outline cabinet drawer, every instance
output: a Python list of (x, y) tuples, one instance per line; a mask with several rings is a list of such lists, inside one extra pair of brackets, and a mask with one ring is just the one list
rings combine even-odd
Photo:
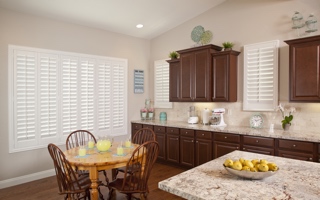
[(179, 134), (179, 128), (167, 127), (167, 133), (170, 134)]
[(133, 125), (132, 123), (132, 128), (133, 130), (137, 130), (142, 128), (142, 124), (138, 124), (134, 123)]
[(270, 138), (259, 137), (251, 136), (243, 136), (243, 144), (257, 146), (274, 147), (274, 139)]
[(153, 125), (149, 125), (145, 124), (144, 123), (143, 128), (148, 128), (153, 130)]
[(318, 152), (320, 155), (320, 144), (318, 144)]
[(218, 133), (214, 133), (214, 140), (217, 141), (229, 142), (236, 143), (240, 143), (240, 135), (230, 134)]
[(165, 133), (166, 131), (166, 127), (162, 126), (154, 126), (154, 132), (161, 133)]
[(207, 139), (211, 140), (212, 138), (213, 133), (212, 132), (204, 131), (196, 131), (196, 137), (199, 139)]
[(281, 148), (295, 150), (303, 151), (308, 152), (313, 152), (313, 143), (307, 142), (296, 141), (290, 140), (285, 140), (279, 139), (279, 148)]
[(180, 129), (180, 134), (181, 136), (194, 137), (194, 133), (195, 131), (194, 130), (186, 129)]

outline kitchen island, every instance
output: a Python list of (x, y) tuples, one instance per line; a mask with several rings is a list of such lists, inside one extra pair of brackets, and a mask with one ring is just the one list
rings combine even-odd
[[(320, 200), (320, 186), (319, 182), (320, 174), (320, 164), (316, 163), (260, 154), (252, 153), (241, 151), (234, 151), (230, 153), (172, 177), (158, 183), (159, 188), (165, 191), (190, 200), (233, 200), (238, 199), (244, 200), (248, 199), (257, 200), (255, 199), (272, 200), (288, 199), (297, 200)], [(223, 164), (226, 158), (235, 160), (242, 158), (250, 160), (255, 159), (264, 159), (277, 164), (280, 169), (275, 175), (261, 180), (254, 180), (244, 179), (230, 174), (224, 169)]]

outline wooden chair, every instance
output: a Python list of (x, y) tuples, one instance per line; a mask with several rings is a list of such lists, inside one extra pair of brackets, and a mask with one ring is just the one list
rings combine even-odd
[[(97, 142), (95, 137), (91, 132), (84, 130), (76, 130), (69, 134), (69, 135), (66, 140), (66, 149), (68, 150), (79, 146), (83, 146), (90, 140), (94, 140), (95, 144)], [(109, 182), (109, 180), (107, 174), (105, 170), (101, 170), (98, 172), (102, 172), (104, 174), (105, 178), (106, 184), (103, 185), (107, 186)], [(80, 173), (83, 174), (88, 174), (88, 172), (82, 170), (78, 172)]]
[[(156, 139), (155, 134), (153, 130), (149, 128), (141, 128), (135, 133), (132, 139), (132, 143), (137, 144), (142, 144), (148, 141), (156, 141)], [(115, 177), (117, 177), (118, 173), (120, 172), (124, 173), (125, 169), (124, 167), (120, 168), (117, 168), (115, 173)]]
[(53, 144), (49, 144), (48, 146), (48, 150), (53, 160), (54, 165), (56, 174), (56, 176), (59, 188), (59, 194), (61, 195), (65, 195), (65, 199), (86, 199), (90, 199), (90, 191), (89, 191), (91, 184), (91, 182), (88, 176), (78, 176), (76, 172), (75, 172), (70, 164), (66, 159), (64, 154), (57, 146)]
[(132, 194), (136, 193), (140, 193), (140, 198), (145, 199), (148, 192), (148, 187), (147, 183), (153, 166), (156, 161), (159, 151), (159, 144), (155, 141), (149, 141), (142, 144), (134, 150), (131, 157), (127, 162), (123, 178), (118, 178), (109, 183), (108, 188), (109, 186), (109, 199), (111, 199), (113, 191), (116, 190), (127, 195), (128, 199), (131, 200)]

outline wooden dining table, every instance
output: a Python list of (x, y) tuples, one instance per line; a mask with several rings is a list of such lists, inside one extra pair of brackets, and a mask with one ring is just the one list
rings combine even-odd
[(84, 156), (78, 156), (79, 147), (73, 148), (65, 151), (64, 153), (67, 159), (71, 165), (75, 167), (79, 170), (89, 170), (89, 177), (91, 181), (91, 200), (98, 200), (98, 185), (99, 175), (98, 170), (112, 170), (112, 179), (113, 181), (115, 178), (116, 167), (117, 168), (126, 166), (127, 162), (130, 158), (134, 149), (140, 145), (136, 144), (132, 144), (129, 148), (124, 147), (124, 153), (121, 157), (117, 155), (117, 148), (120, 143), (114, 142), (108, 151), (102, 152), (95, 147), (91, 149), (87, 148), (87, 154)]

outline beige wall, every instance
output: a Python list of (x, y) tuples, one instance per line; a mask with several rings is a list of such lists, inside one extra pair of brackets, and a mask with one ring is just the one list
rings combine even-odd
[[(320, 127), (319, 121), (320, 119), (320, 104), (312, 103), (297, 103), (293, 104), (288, 102), (289, 90), (289, 78), (288, 74), (289, 68), (289, 49), (287, 44), (282, 41), (297, 38), (295, 30), (291, 29), (292, 25), (291, 18), (296, 10), (302, 13), (305, 20), (311, 12), (320, 20), (320, 1), (315, 0), (228, 0), (227, 1), (197, 17), (171, 30), (152, 40), (151, 45), (151, 60), (165, 59), (170, 51), (184, 49), (192, 47), (195, 43), (190, 39), (191, 32), (195, 26), (202, 25), (205, 29), (213, 31), (213, 39), (211, 43), (221, 46), (222, 42), (229, 41), (235, 43), (234, 50), (243, 52), (243, 45), (273, 40), (280, 40), (279, 90), (279, 100), (288, 106), (294, 106), (299, 110), (294, 116), (292, 129), (299, 132), (308, 131), (318, 131)], [(227, 124), (232, 125), (245, 126), (249, 126), (249, 119), (253, 112), (242, 112), (243, 82), (243, 53), (238, 56), (238, 101), (235, 103), (200, 103), (194, 104), (198, 109), (223, 107), (232, 112), (225, 115)], [(174, 108), (157, 110), (157, 114), (161, 111), (166, 111), (168, 115), (168, 120), (178, 119), (186, 122), (188, 109), (191, 103), (174, 103)], [(275, 128), (280, 128), (281, 124), (280, 113), (263, 112), (265, 120), (265, 128), (268, 128), (271, 122), (276, 124)], [(152, 67), (149, 74), (153, 74)], [(153, 94), (152, 88), (149, 94)], [(320, 34), (319, 30), (315, 35)], [(275, 118), (272, 122), (273, 116)]]
[[(35, 17), (5, 10), (0, 8), (0, 92), (1, 96), (0, 101), (0, 125), (1, 129), (0, 134), (0, 182), (9, 179), (39, 172), (53, 168), (52, 162), (46, 148), (24, 152), (9, 154), (8, 140), (8, 46), (9, 44), (56, 50), (104, 56), (123, 58), (128, 59), (128, 109), (128, 122), (133, 119), (137, 119), (139, 115), (139, 107), (144, 105), (144, 99), (148, 97), (148, 84), (145, 84), (146, 93), (142, 94), (133, 94), (133, 69), (140, 69), (145, 70), (145, 76), (148, 77), (148, 67), (150, 51), (150, 41), (136, 38), (96, 29), (89, 28), (77, 25)], [(128, 123), (128, 130), (130, 133), (130, 123)]]

